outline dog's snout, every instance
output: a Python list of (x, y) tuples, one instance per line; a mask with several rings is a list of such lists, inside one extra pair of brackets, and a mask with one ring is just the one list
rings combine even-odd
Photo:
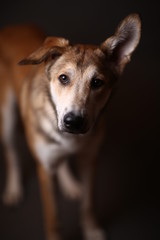
[(68, 113), (64, 116), (64, 125), (66, 130), (71, 133), (83, 133), (85, 132), (86, 118), (85, 116), (77, 115), (72, 112)]

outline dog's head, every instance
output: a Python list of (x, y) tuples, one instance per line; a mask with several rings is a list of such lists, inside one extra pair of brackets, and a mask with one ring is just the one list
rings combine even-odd
[(46, 74), (49, 82), (51, 98), (56, 107), (58, 127), (60, 131), (78, 134), (86, 133), (94, 124), (101, 111), (104, 107), (110, 95), (113, 83), (118, 76), (121, 75), (125, 66), (129, 61), (132, 54), (138, 44), (140, 37), (140, 30), (141, 26), (139, 17), (135, 13), (125, 18), (118, 27), (114, 35), (103, 42), (100, 46), (84, 45), (70, 45), (68, 40), (61, 38), (48, 37), (44, 42), (44, 44), (27, 58), (21, 61), (20, 64), (39, 64), (43, 62), (45, 63)]

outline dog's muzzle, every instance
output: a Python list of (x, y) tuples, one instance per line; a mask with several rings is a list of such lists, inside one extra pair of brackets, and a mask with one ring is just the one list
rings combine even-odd
[(87, 126), (87, 118), (86, 116), (78, 115), (72, 112), (70, 112), (65, 115), (63, 120), (64, 124), (64, 131), (75, 134), (82, 134), (86, 133), (88, 129)]

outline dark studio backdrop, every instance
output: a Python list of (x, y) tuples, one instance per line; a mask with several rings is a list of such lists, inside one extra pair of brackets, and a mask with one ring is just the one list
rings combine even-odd
[[(97, 172), (97, 184), (95, 187), (95, 204), (97, 215), (103, 226), (108, 232), (109, 240), (156, 240), (160, 239), (160, 199), (159, 195), (160, 183), (160, 170), (158, 165), (159, 161), (159, 127), (158, 114), (160, 99), (160, 62), (159, 57), (160, 51), (160, 32), (159, 28), (160, 20), (159, 1), (151, 1), (139, 0), (131, 1), (127, 0), (113, 1), (102, 0), (96, 1), (74, 1), (24, 0), (4, 1), (2, 0), (0, 4), (0, 27), (12, 24), (28, 22), (36, 24), (44, 28), (48, 35), (62, 36), (71, 40), (71, 42), (94, 43), (100, 43), (113, 33), (118, 23), (127, 15), (134, 12), (139, 13), (142, 20), (142, 34), (141, 41), (136, 51), (133, 55), (131, 63), (126, 68), (123, 76), (116, 85), (113, 95), (109, 102), (107, 109), (108, 118), (107, 123), (107, 135), (104, 148), (100, 158), (99, 165)], [(25, 155), (23, 159), (25, 194), (25, 198), (21, 205), (16, 208), (12, 209), (5, 207), (0, 200), (0, 240), (34, 240), (32, 239), (44, 240), (44, 235), (41, 204), (37, 179), (33, 162), (31, 156)], [(64, 239), (80, 239), (78, 203), (67, 200), (59, 192), (59, 213), (62, 220), (61, 222), (62, 232)], [(4, 189), (5, 173), (4, 171), (5, 167), (2, 148), (0, 146), (0, 197)]]

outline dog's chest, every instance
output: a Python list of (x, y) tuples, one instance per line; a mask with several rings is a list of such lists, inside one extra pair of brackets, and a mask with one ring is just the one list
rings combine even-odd
[(70, 155), (75, 154), (83, 147), (84, 143), (84, 139), (79, 136), (77, 136), (70, 134), (62, 133), (55, 129), (54, 125), (49, 119), (44, 116), (40, 119), (40, 126), (42, 131), (38, 132), (36, 140), (34, 143), (34, 148), (37, 156), (39, 160), (47, 170), (50, 170), (51, 166), (57, 166), (59, 162), (60, 162), (64, 159), (68, 158)]

